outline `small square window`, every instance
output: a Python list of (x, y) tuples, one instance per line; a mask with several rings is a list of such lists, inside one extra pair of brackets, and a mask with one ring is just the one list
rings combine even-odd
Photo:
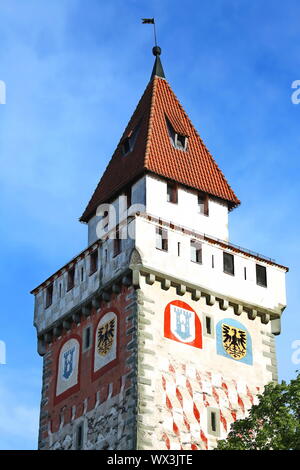
[(167, 251), (168, 249), (168, 233), (166, 229), (158, 228), (157, 226), (156, 231), (156, 248), (161, 250), (163, 251)]
[(174, 183), (167, 183), (167, 202), (173, 203), (177, 203), (178, 201), (178, 189), (176, 184)]
[(48, 286), (46, 290), (46, 299), (45, 308), (47, 308), (51, 306), (52, 305), (53, 297), (53, 284), (52, 284)]
[(200, 264), (202, 264), (202, 245), (201, 243), (196, 241), (197, 240), (191, 240), (190, 245), (191, 261)]
[(225, 252), (223, 252), (223, 268), (225, 273), (229, 274), (234, 275), (234, 257), (232, 254)]
[(74, 287), (75, 283), (75, 267), (69, 269), (68, 273), (67, 282), (67, 289), (68, 291), (72, 289)]
[(90, 255), (90, 275), (94, 274), (97, 271), (98, 267), (98, 251), (96, 248)]
[(197, 199), (199, 210), (200, 213), (207, 216), (209, 215), (209, 198), (207, 194), (202, 193), (198, 193)]
[(256, 264), (256, 279), (257, 285), (264, 287), (267, 287), (267, 276), (266, 267), (258, 264)]

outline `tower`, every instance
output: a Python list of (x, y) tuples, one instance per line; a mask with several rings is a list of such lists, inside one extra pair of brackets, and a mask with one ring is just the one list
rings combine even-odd
[(277, 379), (274, 335), (279, 334), (281, 315), (286, 305), (285, 278), (287, 268), (270, 259), (229, 243), (228, 215), (240, 202), (193, 126), (166, 79), (160, 58), (161, 49), (154, 47), (155, 62), (150, 80), (81, 219), (88, 227), (88, 247), (32, 291), (35, 297), (34, 323), (37, 330), (38, 352), (44, 358), (39, 440), (39, 449), (210, 449), (228, 433), (232, 422), (245, 416), (266, 384)]

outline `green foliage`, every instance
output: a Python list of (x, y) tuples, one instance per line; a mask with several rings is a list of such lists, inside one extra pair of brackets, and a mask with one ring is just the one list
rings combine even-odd
[(297, 377), (288, 384), (284, 382), (280, 384), (275, 384), (271, 383), (266, 386), (263, 394), (259, 396), (259, 404), (252, 407), (248, 417), (244, 419), (236, 421), (232, 426), (226, 440), (219, 440), (217, 450), (300, 450), (300, 372)]

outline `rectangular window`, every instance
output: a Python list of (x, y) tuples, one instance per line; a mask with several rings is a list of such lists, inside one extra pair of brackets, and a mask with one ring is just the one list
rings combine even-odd
[(199, 242), (195, 240), (191, 240), (190, 245), (190, 247), (191, 261), (197, 263), (201, 264), (202, 262), (202, 244)]
[(211, 335), (212, 331), (211, 322), (211, 318), (207, 316), (205, 317), (206, 333), (209, 335)]
[(202, 193), (198, 193), (198, 202), (199, 212), (204, 215), (208, 216), (209, 214), (209, 198), (207, 194)]
[(214, 432), (216, 432), (217, 428), (216, 421), (216, 414), (215, 412), (211, 412), (211, 430)]
[(51, 306), (52, 305), (53, 297), (53, 284), (52, 284), (48, 286), (46, 290), (46, 303), (45, 308), (47, 308)]
[(266, 267), (258, 264), (256, 264), (256, 279), (257, 285), (264, 287), (267, 287), (267, 278)]
[(82, 423), (78, 425), (76, 429), (76, 440), (75, 444), (76, 450), (81, 450), (83, 447), (83, 423)]
[(157, 227), (156, 230), (156, 248), (161, 250), (166, 251), (168, 250), (168, 233), (166, 229), (163, 229), (159, 227)]
[(84, 279), (84, 269), (82, 266), (80, 272), (80, 274), (81, 272), (80, 277), (82, 283)]
[(84, 331), (84, 350), (90, 349), (89, 348), (91, 344), (91, 328), (89, 325)]
[(59, 283), (59, 298), (63, 297), (62, 296), (62, 283)]
[(74, 287), (75, 283), (75, 266), (68, 271), (67, 284), (67, 289), (68, 291), (72, 289)]
[(210, 434), (218, 437), (220, 434), (220, 410), (216, 408), (213, 408), (209, 407), (208, 409), (207, 407), (208, 417), (208, 433)]
[(90, 255), (90, 275), (91, 275), (97, 271), (98, 267), (98, 251), (96, 248)]
[(214, 268), (214, 255), (212, 255), (212, 268)]
[(177, 244), (177, 253), (179, 257), (180, 255), (180, 250), (181, 246), (179, 241)]
[(225, 273), (229, 274), (234, 275), (234, 257), (232, 254), (225, 252), (223, 252), (223, 269)]
[(176, 184), (174, 183), (167, 183), (167, 201), (171, 203), (177, 203), (178, 201), (178, 189)]
[(247, 280), (247, 270), (245, 266), (244, 269), (244, 280)]
[(119, 230), (119, 228), (117, 225), (116, 233), (114, 241), (114, 246), (113, 255), (114, 257), (118, 256), (121, 252), (122, 247), (121, 242)]

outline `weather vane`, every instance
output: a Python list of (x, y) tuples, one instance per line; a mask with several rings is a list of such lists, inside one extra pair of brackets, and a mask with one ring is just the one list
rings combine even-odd
[(157, 47), (157, 42), (156, 31), (155, 22), (154, 18), (142, 18), (142, 23), (145, 24), (153, 24), (154, 30), (154, 35), (155, 47)]

